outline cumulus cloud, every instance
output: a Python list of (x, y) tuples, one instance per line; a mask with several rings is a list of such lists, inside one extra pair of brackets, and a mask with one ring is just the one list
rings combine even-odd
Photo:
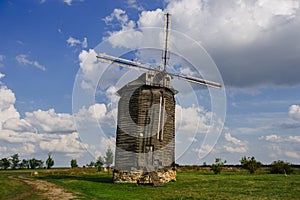
[(212, 113), (210, 112), (205, 112), (204, 108), (200, 107), (189, 107), (185, 108), (179, 105), (176, 105), (175, 112), (176, 117), (175, 115), (176, 123), (175, 121), (177, 132), (184, 133), (191, 133), (195, 134), (196, 133), (200, 133), (205, 134), (208, 130), (210, 126), (210, 122)]
[(43, 71), (47, 70), (46, 69), (46, 67), (42, 65), (37, 61), (31, 60), (29, 60), (27, 55), (23, 54), (19, 54), (21, 55), (16, 56), (16, 59), (18, 63), (25, 65), (30, 65), (35, 67)]
[(16, 100), (14, 93), (9, 89), (5, 86), (1, 86), (3, 87), (0, 87), (0, 130), (2, 129), (3, 123), (12, 118), (17, 118), (17, 120), (20, 116), (15, 107), (14, 108), (14, 104)]
[(125, 11), (121, 9), (115, 8), (112, 14), (108, 16), (103, 19), (104, 21), (107, 25), (111, 25), (115, 26), (117, 24), (123, 29), (131, 29), (135, 26), (135, 22), (131, 20), (129, 20), (129, 18)]
[(296, 129), (300, 128), (300, 106), (298, 105), (291, 105), (289, 108), (288, 115), (291, 118), (279, 123), (279, 126), (285, 130), (288, 129)]
[(3, 85), (0, 88), (0, 142), (2, 146), (0, 151), (5, 151), (5, 155), (16, 153), (23, 155), (31, 155), (37, 152), (56, 152), (61, 153), (67, 156), (78, 157), (82, 156), (86, 151), (86, 144), (80, 142), (79, 136), (77, 132), (75, 132), (72, 115), (65, 113), (56, 113), (54, 109), (50, 109), (47, 111), (38, 110), (33, 112), (25, 112), (25, 118), (21, 118), (20, 114), (15, 107), (16, 98), (14, 92)]
[(290, 106), (288, 114), (289, 114), (289, 116), (296, 120), (300, 121), (300, 106), (298, 105), (293, 105), (291, 106)]
[(82, 144), (79, 140), (79, 136), (77, 132), (73, 132), (72, 134), (57, 134), (49, 140), (46, 139), (39, 142), (39, 146), (42, 150), (50, 152), (62, 152), (66, 154), (68, 156), (76, 157), (77, 158), (82, 156), (86, 151), (87, 144)]
[(248, 150), (247, 143), (246, 141), (242, 141), (230, 135), (232, 134), (228, 133), (225, 133), (225, 140), (230, 143), (228, 143), (224, 145), (224, 149), (228, 152), (233, 153), (246, 153)]
[(84, 89), (88, 88), (92, 88), (93, 89), (95, 88), (98, 80), (99, 75), (98, 71), (99, 72), (101, 68), (101, 63), (97, 61), (97, 57), (96, 59), (97, 53), (92, 49), (91, 49), (87, 51), (83, 49), (79, 55), (80, 67), (82, 71), (83, 76), (82, 79), (82, 86)]
[(54, 133), (61, 132), (59, 133), (71, 132), (75, 131), (75, 129), (72, 115), (65, 113), (56, 113), (54, 109), (50, 109), (46, 111), (40, 110), (39, 108), (39, 110), (32, 112), (26, 112), (25, 115), (25, 120), (27, 121), (39, 131), (42, 132), (50, 133)]
[(19, 132), (35, 131), (35, 127), (34, 129), (31, 124), (27, 121), (23, 119), (17, 118), (10, 118), (3, 123), (2, 128), (5, 129), (14, 131)]
[[(163, 20), (162, 19), (164, 13), (169, 12), (173, 14), (172, 26), (174, 29), (184, 33), (196, 40), (202, 43), (212, 56), (217, 64), (225, 82), (225, 84), (236, 87), (241, 87), (262, 86), (270, 84), (283, 85), (295, 85), (300, 83), (299, 79), (297, 75), (300, 71), (299, 65), (300, 61), (299, 55), (299, 48), (300, 40), (298, 36), (300, 33), (299, 27), (300, 21), (299, 9), (300, 11), (300, 4), (298, 0), (281, 0), (277, 1), (261, 0), (249, 1), (245, 0), (220, 2), (220, 1), (183, 0), (181, 1), (168, 1), (165, 10), (158, 9), (142, 12), (137, 22), (131, 21), (123, 10), (117, 9), (109, 16), (105, 19), (107, 23), (117, 19), (120, 25), (120, 30), (111, 32), (112, 43), (118, 45), (132, 47), (141, 37), (143, 41), (153, 41), (153, 35), (148, 35), (139, 31), (135, 31), (137, 41), (124, 38), (112, 37), (123, 31), (134, 28), (137, 24), (137, 28), (148, 27), (162, 27)], [(180, 48), (184, 50), (189, 44), (180, 44)]]

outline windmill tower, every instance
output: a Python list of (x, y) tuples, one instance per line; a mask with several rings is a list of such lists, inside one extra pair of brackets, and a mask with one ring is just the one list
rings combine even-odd
[(166, 69), (168, 64), (169, 54), (168, 46), (171, 16), (170, 14), (165, 14), (165, 30), (164, 48), (162, 57), (163, 61), (163, 68), (159, 67), (153, 68), (146, 66), (141, 63), (132, 61), (103, 54), (97, 54), (98, 61), (111, 63), (123, 67), (135, 69), (143, 69), (148, 71), (135, 80), (122, 87), (117, 93), (120, 97), (118, 108), (118, 120), (117, 124), (115, 162), (114, 182), (145, 183), (151, 183), (157, 185), (174, 180), (176, 180), (175, 161), (175, 95), (179, 92), (172, 87), (172, 78), (175, 77), (183, 79), (187, 81), (211, 87), (220, 88), (221, 84), (201, 79), (179, 74), (169, 73)]

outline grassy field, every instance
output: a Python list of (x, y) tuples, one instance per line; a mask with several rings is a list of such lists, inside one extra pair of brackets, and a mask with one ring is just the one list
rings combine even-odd
[[(78, 199), (300, 199), (300, 174), (295, 174), (287, 176), (283, 175), (261, 174), (250, 175), (244, 172), (225, 172), (219, 175), (215, 175), (210, 172), (178, 172), (177, 181), (166, 184), (162, 187), (153, 187), (149, 185), (119, 184), (112, 184), (112, 176), (104, 173), (96, 173), (95, 171), (69, 170), (52, 170), (46, 172), (41, 170), (38, 176), (34, 177), (33, 180), (40, 180), (53, 183), (58, 186), (63, 188), (67, 191), (76, 194)], [(25, 176), (29, 176), (29, 173), (13, 172), (2, 172), (0, 174), (0, 199), (12, 199), (14, 193), (24, 197), (19, 199), (38, 199), (38, 197), (33, 191), (29, 192), (31, 187), (17, 179), (12, 179), (12, 177)], [(24, 191), (26, 195), (23, 195)]]

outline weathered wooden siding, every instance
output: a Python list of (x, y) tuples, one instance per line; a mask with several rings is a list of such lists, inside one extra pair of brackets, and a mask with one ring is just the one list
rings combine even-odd
[[(126, 92), (123, 91), (119, 102), (118, 113), (118, 123), (116, 143), (116, 159), (115, 164), (116, 169), (124, 169), (129, 170), (133, 168), (138, 169), (151, 165), (155, 169), (167, 167), (170, 167), (174, 164), (175, 158), (175, 102), (174, 93), (167, 88), (156, 87), (144, 85), (138, 88), (127, 88)], [(164, 115), (163, 119), (164, 123), (163, 130), (159, 130), (159, 121), (161, 121), (159, 114), (160, 109), (164, 109)], [(165, 102), (163, 107), (159, 106), (163, 97)]]

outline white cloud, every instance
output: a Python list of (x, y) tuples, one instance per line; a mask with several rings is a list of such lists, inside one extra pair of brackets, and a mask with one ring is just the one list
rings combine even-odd
[(11, 143), (21, 143), (19, 144), (26, 143), (35, 143), (39, 141), (40, 140), (47, 138), (47, 135), (40, 134), (31, 132), (16, 132), (12, 130), (0, 130), (0, 140), (2, 140)]
[(180, 105), (176, 105), (175, 112), (176, 126), (177, 132), (186, 133), (198, 133), (205, 134), (208, 130), (210, 126), (209, 124), (210, 122), (212, 113), (210, 112), (205, 112), (203, 108), (201, 107), (194, 107), (196, 106), (184, 108)]
[(288, 136), (287, 141), (294, 142), (299, 142), (300, 144), (300, 136)]
[(21, 154), (22, 156), (27, 155), (28, 155), (32, 154), (36, 152), (36, 146), (34, 144), (30, 143), (23, 143), (21, 146), (17, 147), (11, 149), (12, 152), (17, 153), (20, 155)]
[(84, 38), (81, 44), (82, 44), (82, 48), (87, 48), (88, 44), (87, 38), (85, 36)]
[(80, 67), (82, 71), (82, 76), (81, 87), (84, 89), (95, 89), (98, 82), (98, 80), (99, 76), (103, 73), (105, 65), (97, 60), (97, 53), (92, 49), (87, 50), (89, 51), (84, 50), (83, 49), (79, 55)]
[(69, 37), (66, 42), (67, 42), (67, 44), (71, 47), (73, 47), (79, 44), (81, 44), (81, 41), (78, 39), (72, 38), (74, 37)]
[(289, 109), (289, 113), (288, 113), (290, 117), (291, 117), (296, 120), (300, 121), (300, 106), (298, 105), (291, 105)]
[(0, 79), (5, 77), (5, 74), (0, 73)]
[(300, 136), (285, 136), (285, 137), (274, 134), (271, 135), (263, 136), (258, 139), (263, 139), (267, 141), (274, 142), (286, 142), (290, 143), (291, 142), (300, 143)]
[(226, 141), (230, 142), (236, 145), (245, 145), (246, 143), (230, 135), (232, 134), (229, 133), (225, 133), (225, 137)]
[(248, 150), (247, 143), (246, 141), (242, 141), (230, 135), (232, 134), (229, 133), (225, 133), (225, 140), (230, 143), (224, 145), (224, 149), (228, 152), (233, 153), (246, 153)]
[[(50, 109), (46, 111), (39, 110), (32, 112), (25, 112), (25, 118), (21, 118), (19, 113), (15, 107), (16, 98), (14, 93), (3, 84), (0, 88), (0, 138), (1, 146), (0, 150), (3, 155), (11, 155), (15, 153), (26, 156), (44, 153), (45, 155), (50, 152), (55, 152), (63, 154), (68, 157), (77, 158), (82, 156), (86, 151), (87, 145), (80, 141), (79, 134), (75, 130), (72, 115), (65, 113), (56, 113), (54, 109)], [(97, 114), (100, 109), (97, 105), (90, 108)], [(100, 116), (96, 115), (97, 119)]]
[(38, 131), (49, 133), (59, 133), (71, 132), (75, 131), (75, 129), (72, 115), (65, 113), (56, 113), (54, 109), (50, 109), (46, 111), (43, 111), (39, 109), (39, 110), (32, 112), (26, 112), (25, 115), (25, 120), (29, 122), (33, 127), (37, 128)]
[(246, 153), (248, 150), (249, 149), (245, 146), (238, 146), (236, 147), (225, 145), (224, 148), (227, 152), (234, 153)]
[(63, 0), (64, 2), (65, 3), (70, 6), (71, 6), (73, 0)]
[(2, 128), (2, 129), (13, 130), (11, 131), (22, 132), (30, 132), (35, 131), (35, 130), (30, 123), (29, 124), (26, 120), (18, 118), (10, 118), (3, 123)]
[(117, 110), (116, 108), (108, 109), (106, 105), (102, 103), (96, 103), (86, 108), (84, 107), (80, 109), (78, 113), (75, 113), (75, 117), (77, 122), (79, 122), (83, 127), (88, 122), (92, 122), (98, 124), (98, 123), (103, 124), (107, 124), (111, 126), (111, 127), (115, 127), (115, 125), (117, 114)]
[(81, 157), (83, 153), (87, 152), (86, 151), (85, 146), (86, 148), (87, 144), (82, 144), (79, 140), (79, 136), (77, 132), (73, 132), (72, 134), (56, 134), (55, 137), (54, 137), (49, 140), (43, 140), (39, 142), (39, 146), (42, 150), (50, 152), (62, 152), (69, 156), (76, 157)]
[(201, 155), (205, 155), (209, 153), (215, 153), (216, 151), (213, 146), (207, 145), (203, 145), (199, 148), (196, 148), (192, 149), (192, 151), (200, 154)]
[(283, 141), (283, 137), (282, 139), (280, 136), (273, 134), (274, 135), (269, 135), (265, 136), (265, 140), (268, 141), (275, 142), (279, 142)]
[(300, 158), (300, 154), (296, 153), (298, 152), (290, 151), (285, 151), (284, 154), (289, 157), (292, 158), (299, 159)]
[[(108, 39), (113, 45), (134, 48), (138, 48), (140, 43), (145, 41), (158, 42), (158, 37), (154, 38), (153, 35), (144, 33), (144, 31), (134, 31), (133, 28), (153, 27), (163, 27), (163, 14), (168, 11), (173, 15), (172, 22), (172, 28), (186, 34), (195, 40), (202, 43), (211, 54), (213, 58), (218, 65), (226, 84), (237, 87), (264, 86), (268, 84), (283, 85), (292, 85), (299, 84), (300, 80), (296, 74), (300, 74), (300, 70), (298, 67), (300, 60), (298, 55), (300, 40), (298, 36), (300, 19), (298, 13), (300, 9), (300, 5), (298, 0), (280, 0), (276, 1), (264, 0), (260, 0), (250, 1), (246, 0), (234, 1), (223, 1), (182, 0), (180, 1), (167, 1), (167, 7), (163, 10), (159, 9), (142, 12), (137, 22), (131, 21), (125, 11), (116, 8), (111, 15), (105, 18), (105, 22), (116, 25), (115, 21), (119, 23), (119, 31), (111, 32)], [(184, 51), (190, 44), (182, 44), (176, 39), (176, 47)], [(122, 34), (122, 38), (117, 35), (128, 30), (132, 30), (131, 34)], [(282, 74), (283, 69), (287, 75), (283, 77)], [(197, 56), (197, 51), (196, 53), (190, 56)]]
[(18, 63), (26, 65), (30, 65), (34, 66), (39, 69), (43, 71), (47, 70), (46, 69), (46, 67), (42, 65), (37, 61), (34, 61), (30, 60), (27, 58), (28, 56), (24, 54), (19, 54), (21, 55), (16, 56), (16, 61), (17, 59)]
[(159, 9), (157, 9), (153, 11), (143, 11), (141, 14), (139, 19), (137, 23), (140, 28), (147, 27), (163, 27), (164, 16), (164, 12), (163, 10), (158, 8)]
[(5, 86), (1, 86), (3, 87), (0, 87), (0, 131), (2, 128), (3, 123), (9, 119), (14, 118), (19, 118), (20, 116), (16, 109), (15, 110), (14, 104), (16, 100), (14, 93), (9, 89)]
[(113, 13), (110, 13), (112, 14), (104, 18), (104, 22), (108, 25), (112, 25), (112, 21), (113, 22), (117, 21), (116, 22), (120, 23), (121, 27), (124, 28), (130, 24), (128, 23), (132, 23), (134, 21), (130, 22), (128, 16), (124, 10), (120, 9), (116, 9), (118, 8), (114, 9)]
[(127, 0), (126, 2), (129, 8), (133, 8), (139, 10), (139, 11), (143, 10), (143, 7), (140, 5), (138, 4), (140, 3), (135, 0)]

